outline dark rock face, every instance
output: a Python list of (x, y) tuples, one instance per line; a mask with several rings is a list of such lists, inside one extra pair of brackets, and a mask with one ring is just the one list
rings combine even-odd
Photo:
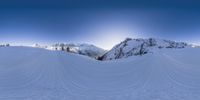
[(9, 47), (11, 45), (9, 44), (0, 44), (0, 47)]
[(178, 42), (167, 40), (156, 39), (152, 38), (146, 39), (134, 39), (128, 38), (126, 39), (122, 42), (119, 44), (115, 46), (109, 51), (101, 57), (99, 57), (99, 60), (110, 60), (124, 58), (131, 56), (135, 56), (147, 54), (147, 53), (152, 52), (152, 49), (157, 48), (157, 49), (170, 48), (175, 48), (175, 49), (179, 48), (183, 48), (187, 47), (187, 43), (182, 42)]

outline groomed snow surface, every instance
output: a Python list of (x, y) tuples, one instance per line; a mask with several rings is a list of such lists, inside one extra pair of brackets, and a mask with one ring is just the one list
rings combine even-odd
[(200, 48), (194, 48), (158, 50), (152, 54), (148, 54), (143, 56), (135, 56), (124, 59), (109, 61), (97, 61), (88, 57), (59, 51), (50, 51), (38, 48), (18, 47), (2, 47), (0, 50), (0, 100), (200, 100)]

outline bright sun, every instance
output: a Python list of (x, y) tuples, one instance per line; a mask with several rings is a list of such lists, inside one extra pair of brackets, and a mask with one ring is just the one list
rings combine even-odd
[(128, 37), (132, 38), (136, 38), (139, 37), (138, 34), (135, 34), (134, 29), (135, 28), (129, 27), (127, 26), (129, 25), (121, 24), (123, 25), (115, 24), (115, 25), (100, 24), (102, 25), (97, 27), (92, 31), (92, 35), (88, 36), (90, 41), (89, 42), (93, 44), (106, 50), (108, 50), (112, 49), (112, 47), (126, 39)]
[(96, 37), (94, 41), (93, 39), (93, 44), (94, 44), (99, 47), (104, 48), (102, 49), (108, 50), (112, 49), (112, 47), (121, 42), (126, 38), (129, 37), (133, 38), (133, 37), (127, 34), (124, 34), (120, 33), (122, 34), (118, 33), (110, 33), (106, 34), (103, 34), (95, 36)]

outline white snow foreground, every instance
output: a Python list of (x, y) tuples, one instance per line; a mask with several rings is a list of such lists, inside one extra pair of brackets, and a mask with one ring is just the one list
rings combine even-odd
[(143, 56), (133, 56), (126, 59), (122, 59), (102, 62), (84, 56), (58, 51), (51, 51), (37, 48), (19, 47), (5, 47), (0, 49), (0, 100), (200, 100), (200, 61), (199, 63), (200, 55), (200, 48), (190, 48), (169, 50), (165, 49), (161, 49), (152, 54), (147, 54)]

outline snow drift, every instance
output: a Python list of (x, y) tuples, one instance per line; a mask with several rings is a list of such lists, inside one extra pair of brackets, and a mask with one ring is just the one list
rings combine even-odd
[(0, 49), (0, 99), (3, 100), (200, 100), (200, 61), (199, 63), (200, 56), (200, 49), (198, 48), (172, 49), (174, 50), (163, 49), (159, 49), (153, 54), (150, 53), (143, 56), (133, 56), (126, 59), (122, 59), (110, 61), (105, 61), (103, 62), (95, 60), (85, 56), (77, 55), (59, 51), (51, 51), (37, 48), (19, 47), (5, 47)]

